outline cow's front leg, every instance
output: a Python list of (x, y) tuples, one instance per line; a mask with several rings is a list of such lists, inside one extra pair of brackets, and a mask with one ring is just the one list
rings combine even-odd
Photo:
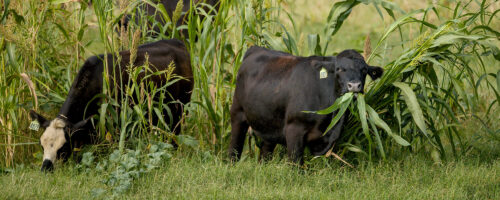
[(305, 136), (306, 132), (306, 128), (303, 124), (297, 123), (290, 123), (285, 126), (285, 133), (287, 149), (287, 153), (289, 158), (292, 162), (297, 163), (302, 165), (303, 163), (303, 155), (305, 146), (304, 143)]

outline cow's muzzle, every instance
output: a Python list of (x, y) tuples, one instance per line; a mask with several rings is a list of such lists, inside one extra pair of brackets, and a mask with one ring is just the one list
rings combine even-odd
[(357, 93), (362, 91), (362, 86), (361, 82), (357, 81), (359, 82), (348, 82), (347, 84), (347, 88), (349, 92)]
[(45, 159), (42, 164), (41, 171), (44, 172), (49, 172), (53, 171), (54, 166), (53, 165), (52, 161), (51, 161), (47, 159)]

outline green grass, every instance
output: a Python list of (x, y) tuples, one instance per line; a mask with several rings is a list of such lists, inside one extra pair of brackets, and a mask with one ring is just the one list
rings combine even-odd
[[(325, 161), (330, 165), (325, 165), (323, 161), (310, 165), (308, 169), (300, 169), (287, 163), (283, 160), (274, 160), (265, 164), (247, 160), (234, 164), (225, 163), (216, 157), (207, 158), (197, 155), (191, 156), (177, 155), (168, 163), (136, 180), (130, 190), (117, 198), (136, 199), (496, 199), (500, 198), (500, 159), (494, 158), (487, 162), (472, 157), (466, 160), (448, 163), (443, 165), (435, 165), (426, 158), (411, 156), (399, 161), (372, 163), (364, 163), (353, 169), (343, 166), (336, 160)], [(74, 199), (109, 198), (109, 196), (94, 196), (93, 189), (107, 187), (101, 181), (102, 174), (92, 171), (88, 173), (79, 172), (69, 164), (50, 174), (39, 173), (38, 169), (19, 169), (11, 173), (0, 176), (2, 198), (11, 199)]]

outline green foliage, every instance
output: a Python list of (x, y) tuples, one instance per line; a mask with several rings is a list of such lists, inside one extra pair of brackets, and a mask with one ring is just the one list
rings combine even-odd
[(124, 153), (118, 150), (116, 150), (109, 155), (108, 159), (104, 159), (95, 164), (94, 163), (95, 158), (91, 152), (87, 152), (83, 154), (81, 162), (75, 167), (82, 173), (90, 173), (94, 171), (101, 174), (100, 176), (103, 177), (102, 182), (107, 187), (101, 188), (94, 188), (91, 193), (95, 197), (101, 198), (105, 196), (110, 196), (114, 198), (124, 194), (133, 186), (134, 181), (149, 172), (161, 166), (164, 166), (171, 157), (172, 145), (161, 142), (148, 146), (147, 153), (143, 153), (140, 149), (134, 150), (129, 149)]
[[(388, 138), (380, 135), (377, 127), (382, 129), (397, 143), (403, 146), (410, 146), (399, 150), (418, 151), (423, 148), (430, 148), (438, 151), (440, 157), (447, 158), (447, 151), (451, 151), (455, 157), (466, 152), (468, 148), (461, 133), (455, 128), (461, 121), (457, 116), (466, 115), (476, 116), (475, 108), (480, 100), (477, 77), (481, 77), (488, 73), (488, 68), (481, 63), (491, 55), (498, 60), (495, 55), (499, 47), (487, 44), (498, 42), (498, 38), (490, 32), (484, 31), (478, 31), (479, 27), (489, 27), (480, 20), (480, 15), (494, 17), (487, 13), (464, 13), (440, 25), (436, 25), (411, 17), (418, 13), (428, 14), (423, 10), (418, 10), (403, 16), (390, 25), (387, 31), (380, 39), (372, 55), (368, 60), (379, 53), (378, 48), (397, 27), (414, 23), (426, 26), (427, 30), (422, 29), (410, 47), (406, 47), (398, 58), (386, 65), (383, 77), (369, 85), (366, 97), (362, 96), (358, 106), (350, 106), (353, 114), (344, 129), (343, 142), (344, 152), (356, 146), (356, 151), (363, 150), (372, 160), (373, 140), (377, 141), (380, 157), (385, 158), (385, 149), (394, 147), (390, 141), (384, 141)], [(498, 94), (498, 88), (492, 87), (494, 80), (484, 80), (487, 90), (482, 92)], [(350, 102), (344, 102), (336, 107), (348, 106)], [(330, 109), (329, 112), (319, 112), (327, 115), (337, 109)], [(371, 129), (369, 129), (366, 120), (366, 110)], [(480, 4), (483, 11), (489, 4)], [(449, 147), (442, 144), (445, 140), (449, 142)], [(498, 102), (492, 101), (490, 107)], [(331, 123), (337, 123), (335, 117)], [(474, 67), (478, 62), (481, 67)], [(434, 160), (441, 160), (434, 155)], [(367, 104), (363, 106), (365, 98)], [(484, 117), (489, 120), (489, 115)], [(393, 130), (398, 130), (396, 135)]]

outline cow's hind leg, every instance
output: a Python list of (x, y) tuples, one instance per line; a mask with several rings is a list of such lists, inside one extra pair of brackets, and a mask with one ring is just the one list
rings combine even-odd
[(234, 97), (233, 102), (231, 109), (231, 123), (232, 127), (231, 134), (231, 140), (228, 151), (229, 155), (229, 158), (233, 161), (239, 160), (243, 149), (244, 143), (249, 126), (246, 120), (245, 114), (242, 108)]

